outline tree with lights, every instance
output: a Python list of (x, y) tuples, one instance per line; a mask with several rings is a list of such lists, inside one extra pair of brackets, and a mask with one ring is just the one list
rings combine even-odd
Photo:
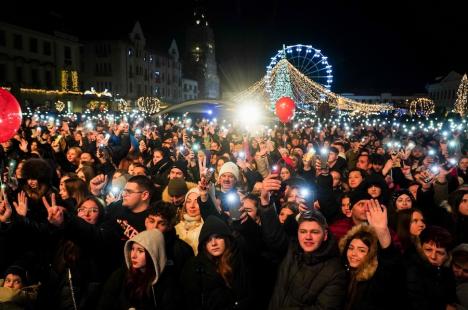
[(463, 117), (467, 114), (468, 94), (468, 82), (467, 75), (465, 74), (462, 79), (457, 92), (457, 98), (454, 107), (454, 111), (458, 113)]
[(276, 102), (279, 98), (283, 97), (287, 97), (294, 98), (293, 90), (291, 84), (291, 80), (288, 69), (287, 62), (282, 62), (277, 73), (276, 72), (276, 77), (272, 94), (272, 102)]

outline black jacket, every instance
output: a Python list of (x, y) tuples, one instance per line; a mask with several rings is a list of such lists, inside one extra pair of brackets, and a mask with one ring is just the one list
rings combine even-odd
[(328, 238), (317, 251), (310, 254), (304, 253), (296, 239), (289, 240), (280, 225), (274, 210), (270, 206), (262, 215), (262, 229), (265, 241), (280, 254), (285, 255), (279, 269), (274, 291), (268, 309), (284, 309), (288, 308), (307, 309), (342, 309), (346, 288), (346, 278), (344, 268), (340, 261), (338, 248), (335, 240), (332, 235), (328, 233)]
[[(184, 291), (187, 309), (210, 309), (214, 310), (231, 309), (250, 309), (251, 301), (249, 295), (252, 291), (250, 288), (249, 273), (246, 267), (245, 259), (241, 244), (233, 237), (229, 228), (221, 219), (210, 215), (205, 222), (199, 237), (199, 254), (187, 263), (182, 273), (181, 281)], [(232, 270), (230, 285), (228, 286), (223, 278), (217, 271), (217, 265), (213, 259), (208, 255), (204, 249), (205, 242), (213, 234), (224, 236), (229, 240), (232, 257), (230, 263)]]
[(431, 309), (436, 310), (441, 309), (446, 309), (447, 304), (456, 302), (455, 283), (452, 272), (448, 267), (436, 267), (430, 264), (426, 259), (421, 256), (425, 255), (413, 248), (407, 251), (406, 268), (406, 285), (409, 301), (410, 309)]

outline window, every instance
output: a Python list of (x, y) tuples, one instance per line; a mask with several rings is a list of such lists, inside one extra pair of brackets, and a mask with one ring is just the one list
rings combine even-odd
[(46, 87), (49, 89), (53, 88), (52, 87), (52, 76), (51, 71), (46, 71), (45, 74), (45, 79)]
[(38, 71), (37, 69), (31, 69), (31, 80), (32, 84), (34, 87), (38, 87), (39, 86), (39, 82)]
[(6, 34), (4, 30), (0, 30), (0, 46), (6, 46)]
[(24, 49), (23, 48), (23, 39), (22, 35), (18, 34), (14, 34), (14, 48), (20, 50)]
[(23, 68), (21, 67), (16, 67), (16, 82), (20, 84), (23, 82)]
[(29, 43), (29, 51), (33, 53), (37, 53), (38, 51), (38, 42), (36, 38), (30, 38)]
[(4, 81), (3, 82), (7, 81), (7, 68), (6, 64), (0, 64), (0, 81)]
[(64, 52), (65, 64), (67, 65), (71, 65), (71, 48), (69, 46), (65, 46), (64, 48)]
[(49, 56), (52, 54), (51, 51), (51, 43), (47, 41), (46, 40), (43, 44), (43, 54)]

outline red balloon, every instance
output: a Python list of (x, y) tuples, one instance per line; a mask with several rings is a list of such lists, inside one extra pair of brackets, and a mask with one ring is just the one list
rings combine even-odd
[(22, 114), (20, 106), (18, 102), (14, 96), (9, 92), (2, 88), (0, 88), (0, 143), (6, 142), (14, 136), (20, 127), (22, 119)]
[(276, 114), (281, 122), (286, 123), (290, 121), (294, 116), (295, 112), (295, 104), (293, 100), (289, 97), (280, 97), (282, 98), (278, 99), (275, 106), (276, 110)]

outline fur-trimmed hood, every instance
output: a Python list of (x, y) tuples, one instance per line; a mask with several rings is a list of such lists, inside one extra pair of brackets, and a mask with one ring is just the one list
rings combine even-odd
[(377, 259), (378, 247), (379, 247), (377, 234), (373, 228), (365, 224), (355, 225), (340, 241), (339, 244), (339, 248), (342, 255), (343, 260), (348, 264), (347, 255), (347, 250), (346, 248), (349, 244), (356, 236), (359, 233), (366, 233), (372, 236), (372, 242), (369, 249), (369, 252), (362, 263), (357, 269), (355, 273), (355, 279), (358, 281), (366, 281), (372, 278), (376, 271), (378, 266), (378, 257)]

